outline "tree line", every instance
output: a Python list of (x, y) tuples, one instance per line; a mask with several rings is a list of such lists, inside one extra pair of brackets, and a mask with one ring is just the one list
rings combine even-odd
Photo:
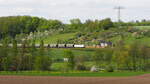
[(55, 20), (49, 20), (42, 18), (37, 17), (25, 16), (10, 16), (8, 17), (0, 17), (0, 38), (4, 38), (9, 36), (10, 37), (14, 38), (17, 34), (22, 34), (20, 33), (29, 34), (31, 32), (42, 31), (50, 29), (56, 29), (63, 28), (63, 23), (61, 21)]
[[(76, 70), (80, 71), (84, 70), (86, 71), (88, 70), (89, 71), (91, 67), (93, 66), (94, 66), (100, 70), (105, 70), (109, 72), (118, 71), (149, 71), (150, 69), (150, 47), (147, 46), (142, 44), (136, 43), (135, 43), (131, 45), (124, 45), (120, 42), (121, 43), (118, 43), (117, 47), (113, 48), (95, 49), (91, 51), (95, 52), (90, 56), (89, 57), (85, 56), (76, 56), (76, 54), (70, 49), (64, 49), (64, 53), (62, 54), (63, 58), (54, 60), (53, 59), (52, 53), (47, 53), (49, 52), (48, 50), (44, 48), (44, 43), (45, 42), (41, 41), (40, 47), (38, 50), (35, 46), (35, 42), (34, 41), (29, 45), (32, 45), (32, 47), (30, 48), (26, 48), (26, 46), (30, 44), (29, 43), (28, 41), (24, 41), (22, 47), (23, 48), (17, 48), (17, 41), (15, 40), (13, 40), (13, 47), (8, 47), (8, 41), (6, 38), (3, 42), (3, 46), (1, 47), (0, 48), (0, 71), (54, 71), (51, 67), (53, 63), (63, 63), (63, 67), (58, 71), (66, 71), (64, 72)], [(87, 62), (93, 63), (91, 64), (93, 65), (90, 67), (87, 66)], [(88, 48), (86, 52), (90, 51), (88, 50)]]
[(35, 70), (39, 71), (40, 69), (40, 71), (45, 70), (50, 70), (51, 60), (50, 56), (45, 53), (47, 51), (44, 48), (44, 44), (42, 40), (41, 43), (41, 47), (38, 49), (35, 48), (35, 44), (33, 41), (32, 46), (32, 48), (27, 48), (25, 47), (29, 45), (27, 41), (24, 41), (22, 44), (22, 48), (18, 48), (17, 45), (17, 41), (15, 40), (13, 40), (13, 46), (12, 48), (8, 47), (8, 41), (6, 38), (3, 42), (3, 46), (1, 47), (0, 48), (0, 70), (3, 71), (18, 71)]

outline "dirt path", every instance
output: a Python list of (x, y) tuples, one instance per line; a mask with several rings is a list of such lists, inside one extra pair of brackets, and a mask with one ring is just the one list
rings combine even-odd
[(144, 75), (135, 77), (43, 77), (37, 76), (39, 77), (29, 76), (0, 76), (0, 84), (150, 84), (150, 74), (146, 74), (148, 75)]

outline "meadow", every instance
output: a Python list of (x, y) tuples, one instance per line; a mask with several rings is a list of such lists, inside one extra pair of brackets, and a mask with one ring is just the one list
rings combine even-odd
[(4, 75), (10, 76), (8, 75), (14, 76), (12, 75), (19, 76), (57, 76), (72, 77), (124, 77), (137, 76), (147, 74), (149, 74), (150, 72), (111, 72), (113, 73), (107, 72), (90, 72), (84, 71), (86, 72), (77, 71), (64, 73), (60, 72), (56, 72), (42, 71), (26, 71), (14, 72), (10, 72), (2, 71), (4, 72), (0, 72), (0, 75), (6, 76)]
[(141, 30), (150, 29), (150, 26), (133, 26), (136, 28)]
[(40, 43), (41, 39), (43, 39), (45, 44), (56, 44), (59, 40), (63, 40), (64, 41), (75, 37), (76, 33), (65, 33), (63, 34), (55, 34), (42, 38), (40, 38), (37, 40), (36, 41), (37, 44)]

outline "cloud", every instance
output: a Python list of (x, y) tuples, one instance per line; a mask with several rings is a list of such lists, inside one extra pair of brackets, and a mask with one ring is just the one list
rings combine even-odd
[(109, 17), (113, 19), (113, 20), (117, 20), (117, 10), (116, 12), (113, 8), (116, 6), (125, 6), (123, 7), (127, 8), (122, 11), (122, 19), (126, 21), (132, 20), (135, 19), (139, 19), (146, 18), (150, 17), (150, 4), (149, 6), (150, 1), (148, 0), (0, 0), (0, 16), (21, 15), (29, 15), (45, 17), (49, 19), (59, 19), (65, 22), (68, 21), (73, 18), (79, 18), (84, 21), (84, 20), (89, 19), (100, 19)]
[(20, 13), (29, 13), (33, 12), (33, 8), (15, 8), (14, 7), (13, 12)]

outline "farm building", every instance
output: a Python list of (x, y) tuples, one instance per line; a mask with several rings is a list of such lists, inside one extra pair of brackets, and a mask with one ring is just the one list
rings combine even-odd
[(100, 41), (100, 46), (103, 48), (108, 47), (112, 47), (113, 45), (113, 43), (109, 41), (100, 40), (99, 43)]

